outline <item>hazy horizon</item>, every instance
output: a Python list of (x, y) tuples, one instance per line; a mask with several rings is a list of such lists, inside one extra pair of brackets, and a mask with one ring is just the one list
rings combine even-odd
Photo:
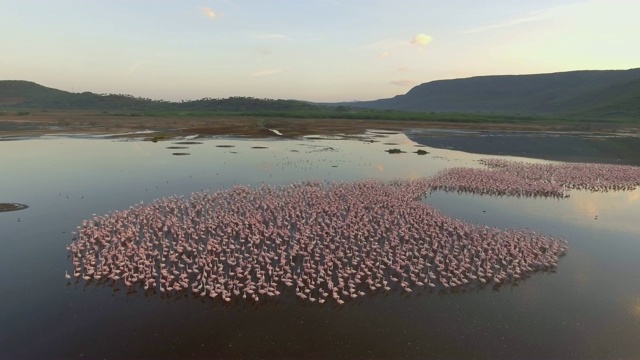
[[(315, 101), (298, 98), (277, 98), (265, 96), (261, 97), (257, 97), (239, 94), (224, 96), (205, 96), (198, 98), (171, 100), (156, 98), (151, 98), (135, 94), (119, 92), (99, 93), (88, 89), (81, 92), (72, 89), (69, 93), (75, 93), (90, 92), (99, 95), (126, 95), (138, 98), (148, 98), (155, 101), (167, 101), (171, 102), (190, 101), (195, 101), (205, 99), (225, 99), (235, 97), (252, 97), (261, 99), (280, 100), (288, 100), (299, 101), (322, 104), (323, 103), (359, 102), (365, 102), (370, 100), (361, 100), (357, 99), (353, 100), (323, 101)], [(68, 90), (60, 89), (54, 87), (39, 83), (26, 79), (0, 79), (0, 81), (23, 81), (35, 83), (42, 86), (59, 90), (67, 91)], [(631, 68), (627, 69), (604, 69), (600, 70), (584, 69), (570, 70), (566, 72), (579, 71), (623, 71), (637, 69), (635, 68)], [(489, 76), (532, 75), (539, 75), (550, 74), (548, 73), (534, 73), (530, 74), (511, 74), (493, 75), (489, 74), (485, 75), (476, 75), (479, 76)], [(412, 87), (403, 92), (387, 97), (390, 98), (399, 95), (404, 95), (412, 88), (421, 84), (420, 83), (410, 86)], [(461, 78), (437, 79), (431, 80), (430, 81), (454, 80), (471, 78), (477, 76), (473, 76), (469, 77)], [(384, 98), (379, 98), (377, 99), (370, 99), (373, 100), (379, 100)]]
[(619, 0), (504, 2), (479, 5), (467, 0), (444, 3), (412, 1), (266, 1), (256, 2), (227, 0), (213, 1), (155, 2), (141, 1), (133, 2), (0, 0), (5, 16), (0, 28), (8, 37), (3, 40), (3, 55), (0, 59), (0, 78), (32, 81), (41, 85), (71, 92), (117, 93), (172, 101), (239, 96), (319, 102), (360, 101), (392, 97), (406, 92), (414, 86), (428, 81), (486, 75), (529, 74), (582, 70), (608, 70), (636, 68), (640, 57), (640, 40), (634, 31), (640, 2)]

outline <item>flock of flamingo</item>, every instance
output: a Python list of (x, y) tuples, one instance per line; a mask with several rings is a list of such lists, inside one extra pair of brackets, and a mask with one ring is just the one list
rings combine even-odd
[(432, 178), (387, 182), (372, 180), (349, 182), (300, 182), (281, 187), (264, 185), (255, 188), (243, 186), (212, 192), (196, 192), (188, 198), (175, 196), (94, 217), (81, 223), (68, 249), (74, 266), (73, 273), (64, 276), (99, 282), (120, 283), (128, 287), (173, 294), (186, 292), (227, 302), (237, 299), (254, 302), (266, 301), (294, 293), (302, 301), (324, 303), (331, 300), (339, 304), (372, 294), (396, 290), (410, 292), (421, 289), (448, 289), (516, 282), (536, 271), (554, 269), (560, 257), (567, 252), (567, 242), (528, 230), (503, 230), (469, 224), (443, 215), (421, 200), (427, 192), (437, 190), (475, 192), (485, 194), (540, 196), (565, 196), (566, 189), (573, 188), (596, 190), (627, 189), (640, 185), (640, 169), (626, 166), (583, 164), (536, 164), (491, 159), (481, 161), (488, 169), (455, 168), (443, 171)]
[(621, 165), (582, 163), (529, 163), (491, 158), (478, 161), (487, 168), (472, 168), (458, 167), (445, 170), (429, 180), (431, 184), (431, 191), (439, 190), (463, 192), (479, 194), (503, 196), (550, 197), (561, 198), (568, 197), (567, 191), (572, 189), (594, 191), (634, 190), (640, 183), (640, 167)]

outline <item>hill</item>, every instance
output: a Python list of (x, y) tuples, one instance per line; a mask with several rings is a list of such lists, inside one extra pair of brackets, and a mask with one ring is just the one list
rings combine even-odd
[(122, 94), (97, 94), (89, 92), (73, 93), (46, 87), (33, 82), (16, 80), (5, 80), (0, 82), (0, 108), (40, 109), (79, 110), (132, 111), (143, 111), (147, 112), (170, 111), (176, 112), (185, 111), (227, 111), (232, 112), (255, 111), (297, 111), (317, 108), (316, 106), (302, 101), (288, 100), (259, 99), (250, 97), (233, 97), (221, 99), (206, 98), (190, 101), (172, 102), (138, 97)]
[(398, 95), (393, 98), (341, 104), (356, 107), (413, 111), (449, 112), (479, 112), (525, 114), (550, 114), (570, 116), (638, 117), (640, 113), (640, 68), (627, 70), (577, 71), (543, 74), (523, 75), (483, 76), (459, 79), (433, 81), (416, 86), (404, 95)]
[(304, 118), (372, 119), (399, 120), (481, 122), (527, 121), (536, 122), (544, 119), (558, 121), (618, 121), (627, 123), (640, 121), (640, 68), (627, 70), (581, 71), (526, 75), (483, 76), (459, 79), (433, 81), (416, 86), (405, 94), (381, 100), (320, 105), (296, 100), (277, 100), (246, 97), (234, 97), (219, 99), (206, 98), (190, 101), (172, 102), (119, 94), (73, 93), (46, 87), (32, 82), (16, 80), (0, 80), (0, 111), (20, 109), (47, 110), (101, 110), (115, 114), (178, 115), (209, 115), (213, 113), (248, 116)]

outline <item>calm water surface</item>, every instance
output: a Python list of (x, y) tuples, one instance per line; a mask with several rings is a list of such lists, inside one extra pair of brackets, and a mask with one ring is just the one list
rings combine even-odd
[[(242, 184), (284, 184), (303, 179), (353, 180), (367, 178), (393, 179), (429, 176), (450, 166), (480, 166), (473, 161), (486, 156), (428, 148), (429, 155), (413, 154), (419, 148), (403, 134), (387, 135), (373, 134), (349, 139), (255, 140), (223, 138), (184, 139), (198, 144), (156, 143), (105, 138), (51, 137), (0, 142), (0, 202), (16, 202), (31, 205), (23, 211), (0, 213), (0, 358), (120, 358), (124, 357), (301, 358), (636, 358), (640, 357), (640, 230), (640, 191), (606, 193), (572, 192), (570, 198), (561, 200), (482, 197), (437, 192), (424, 199), (447, 215), (474, 223), (505, 228), (529, 228), (569, 240), (570, 249), (555, 272), (540, 272), (516, 285), (508, 284), (498, 289), (473, 287), (462, 291), (427, 291), (370, 296), (341, 306), (297, 302), (294, 295), (257, 306), (238, 302), (225, 306), (218, 301), (185, 295), (172, 297), (85, 282), (67, 282), (63, 273), (72, 268), (65, 246), (71, 242), (72, 232), (84, 219), (161, 197)], [(384, 150), (401, 147), (407, 154), (389, 155)]]

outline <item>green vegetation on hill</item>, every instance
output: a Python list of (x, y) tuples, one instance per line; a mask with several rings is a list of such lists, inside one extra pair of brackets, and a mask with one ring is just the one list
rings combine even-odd
[(640, 118), (640, 68), (628, 70), (578, 71), (546, 74), (491, 76), (483, 76), (460, 79), (434, 81), (418, 85), (405, 94), (388, 99), (350, 103), (344, 105), (376, 109), (390, 109), (416, 111), (455, 112), (484, 112), (510, 114), (534, 114), (567, 117), (590, 118), (598, 117), (636, 119)]
[(137, 98), (127, 95), (117, 95), (113, 94), (105, 95), (100, 95), (88, 92), (78, 93), (73, 93), (46, 87), (32, 82), (13, 80), (0, 81), (0, 108), (43, 109), (64, 109), (66, 110), (77, 109), (105, 110), (110, 109), (144, 109), (159, 105), (167, 102), (156, 101), (149, 99)]
[(172, 102), (161, 100), (155, 100), (123, 94), (97, 94), (89, 92), (73, 93), (45, 87), (32, 82), (12, 80), (14, 81), (0, 81), (0, 108), (25, 109), (70, 110), (99, 110), (113, 112), (198, 112), (206, 111), (211, 112), (225, 111), (230, 112), (261, 111), (265, 110), (274, 111), (294, 111), (315, 109), (316, 106), (302, 101), (262, 99), (247, 97), (233, 97), (222, 99), (207, 98), (191, 101)]
[(250, 97), (233, 97), (221, 99), (206, 98), (190, 101), (171, 102), (118, 94), (73, 93), (45, 87), (32, 82), (14, 80), (0, 81), (0, 115), (9, 111), (17, 115), (24, 115), (37, 110), (81, 110), (100, 111), (106, 114), (136, 116), (248, 116), (294, 118), (319, 118), (430, 121), (481, 123), (538, 123), (577, 122), (587, 124), (591, 122), (627, 123), (640, 121), (640, 69), (609, 71), (578, 71), (548, 74), (508, 76), (486, 76), (461, 79), (434, 81), (416, 86), (404, 95), (373, 101), (323, 105), (294, 100), (259, 99)]
[(584, 95), (574, 100), (571, 105), (584, 109), (577, 114), (584, 115), (598, 116), (608, 118), (634, 118), (640, 121), (640, 78), (620, 82), (603, 89), (599, 89)]

